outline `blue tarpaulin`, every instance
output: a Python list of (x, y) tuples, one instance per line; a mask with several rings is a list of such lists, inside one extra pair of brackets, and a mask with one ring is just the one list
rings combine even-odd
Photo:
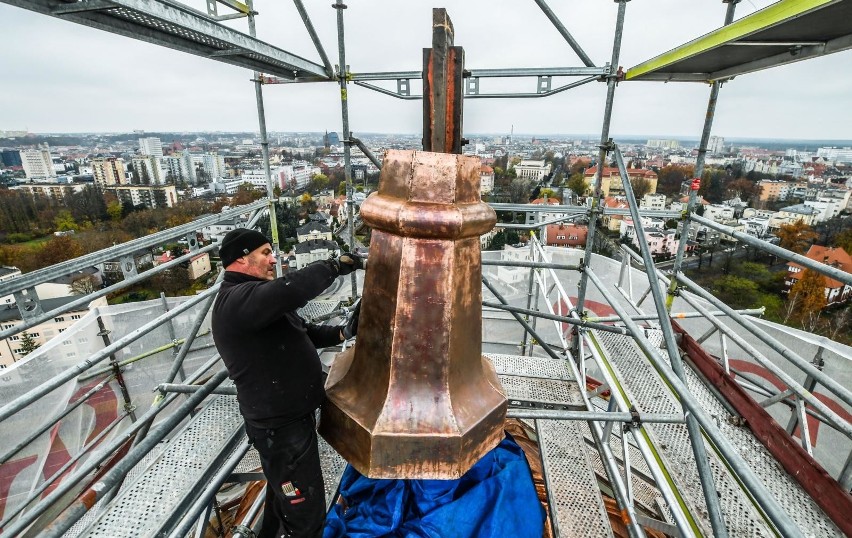
[(517, 538), (538, 538), (542, 536), (545, 513), (536, 493), (529, 467), (522, 450), (508, 435), (498, 446), (478, 461), (467, 473), (457, 480), (382, 480), (366, 478), (349, 465), (341, 478), (340, 493), (345, 501), (346, 510), (340, 503), (333, 506), (328, 516), (323, 538), (409, 537), (500, 538), (509, 536)]

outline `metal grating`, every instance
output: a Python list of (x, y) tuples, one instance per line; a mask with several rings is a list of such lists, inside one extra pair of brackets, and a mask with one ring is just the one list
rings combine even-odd
[(484, 354), (495, 367), (498, 374), (505, 375), (562, 380), (571, 380), (572, 376), (564, 361), (546, 358), (499, 354)]
[[(708, 414), (716, 419), (717, 426), (738, 448), (741, 455), (773, 493), (775, 498), (806, 535), (840, 536), (839, 531), (746, 428), (734, 427), (728, 419), (732, 417), (690, 369), (686, 369), (687, 381), (690, 391)], [(681, 410), (680, 405), (645, 356), (630, 338), (609, 333), (595, 333), (595, 337), (606, 349), (606, 357), (612, 362), (630, 397), (641, 411), (653, 413), (675, 413)], [(671, 474), (705, 532), (712, 535), (685, 425), (646, 424), (645, 428), (655, 443)], [(710, 445), (707, 448), (711, 470), (729, 532), (734, 536), (773, 536), (773, 532)], [(661, 349), (661, 354), (665, 359), (668, 355)]]
[(243, 424), (235, 396), (219, 396), (211, 401), (168, 445), (154, 462), (127, 490), (122, 492), (81, 536), (134, 536), (139, 537), (152, 535), (177, 508), (177, 503), (196, 487), (202, 474), (226, 446), (228, 441)]
[(338, 301), (310, 301), (303, 307), (297, 310), (297, 313), (306, 320), (309, 321), (328, 314), (339, 308), (340, 302)]
[(545, 404), (564, 405), (581, 409), (585, 409), (582, 399), (577, 388), (576, 383), (560, 380), (521, 377), (510, 375), (498, 375), (508, 400), (514, 400), (531, 401)]
[(592, 537), (613, 536), (607, 513), (602, 501), (598, 484), (586, 451), (577, 449), (583, 442), (578, 423), (572, 421), (538, 420), (535, 424), (543, 460), (548, 488), (551, 510), (558, 536), (573, 537)]
[[(632, 473), (632, 487), (635, 502), (644, 509), (668, 522), (674, 522), (669, 512), (662, 495), (656, 487), (647, 465), (639, 449), (629, 442), (629, 451)], [(584, 436), (586, 452), (595, 470), (596, 475), (605, 482), (609, 481), (603, 462), (596, 448), (587, 424), (580, 424)], [(621, 440), (620, 434), (614, 429), (609, 441), (609, 445), (613, 452), (622, 476), (624, 476), (624, 469)], [(662, 506), (663, 513), (659, 513)]]
[(326, 497), (326, 506), (330, 507), (332, 501), (336, 493), (343, 473), (346, 467), (347, 463), (321, 436), (318, 436), (318, 443), (321, 467), (322, 467)]

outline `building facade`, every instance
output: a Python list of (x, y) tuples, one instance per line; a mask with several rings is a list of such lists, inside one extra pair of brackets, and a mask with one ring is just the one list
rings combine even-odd
[(57, 176), (49, 150), (46, 144), (36, 149), (26, 149), (20, 151), (21, 163), (27, 179), (38, 181), (47, 181), (54, 180)]
[(127, 178), (123, 159), (112, 157), (107, 157), (103, 158), (96, 158), (91, 160), (92, 173), (96, 184), (102, 187), (118, 185), (125, 185), (129, 183)]

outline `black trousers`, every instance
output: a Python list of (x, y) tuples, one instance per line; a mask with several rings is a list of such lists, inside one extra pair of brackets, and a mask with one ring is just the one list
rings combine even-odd
[(258, 452), (267, 482), (265, 507), (262, 528), (257, 538), (313, 538), (322, 536), (326, 513), (324, 484), (321, 470), (317, 442), (316, 423), (313, 413), (298, 420), (276, 429), (260, 429), (246, 424), (247, 436)]

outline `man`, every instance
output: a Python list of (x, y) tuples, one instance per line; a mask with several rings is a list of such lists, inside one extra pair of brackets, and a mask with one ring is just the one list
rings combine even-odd
[(220, 256), (226, 272), (213, 309), (212, 326), (214, 341), (237, 390), (240, 409), (249, 440), (258, 450), (267, 484), (263, 527), (258, 537), (321, 537), (325, 516), (325, 495), (317, 444), (315, 412), (324, 398), (322, 371), (316, 348), (336, 345), (353, 336), (357, 328), (357, 315), (343, 328), (308, 324), (295, 311), (325, 290), (339, 276), (364, 267), (358, 255), (344, 254), (339, 259), (320, 261), (279, 278), (275, 277), (275, 256), (268, 239), (257, 231), (239, 228), (228, 233), (221, 244)]

